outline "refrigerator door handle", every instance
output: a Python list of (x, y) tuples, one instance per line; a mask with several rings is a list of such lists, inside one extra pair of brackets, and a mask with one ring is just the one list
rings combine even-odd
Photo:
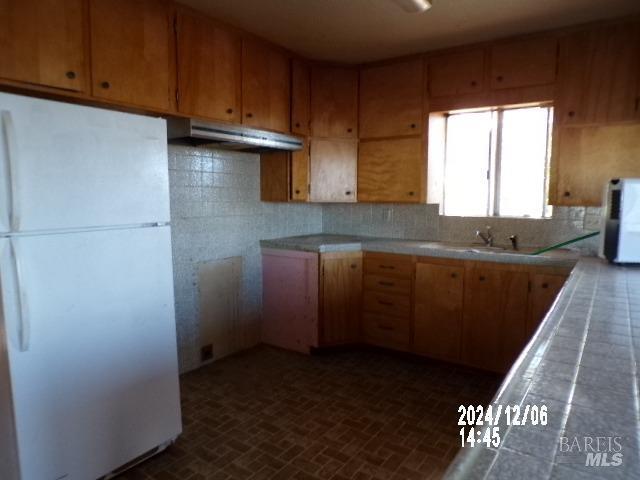
[(31, 331), (31, 327), (27, 309), (27, 304), (26, 293), (23, 287), (23, 276), (20, 261), (20, 250), (17, 239), (10, 239), (10, 253), (13, 263), (14, 273), (15, 277), (19, 318), (19, 351), (24, 352), (28, 351), (30, 347)]
[(16, 142), (17, 144), (15, 129), (12, 116), (10, 111), (4, 110), (0, 114), (2, 126), (2, 131), (6, 147), (7, 164), (6, 167), (9, 185), (9, 202), (10, 228), (14, 231), (19, 231), (20, 227), (20, 218), (19, 214), (17, 188), (17, 153)]

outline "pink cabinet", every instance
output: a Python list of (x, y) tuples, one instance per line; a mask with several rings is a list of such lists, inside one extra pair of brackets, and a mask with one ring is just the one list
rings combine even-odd
[(262, 249), (263, 280), (263, 298), (262, 341), (267, 344), (308, 354), (311, 347), (318, 347), (318, 273), (319, 255), (315, 253), (273, 249)]

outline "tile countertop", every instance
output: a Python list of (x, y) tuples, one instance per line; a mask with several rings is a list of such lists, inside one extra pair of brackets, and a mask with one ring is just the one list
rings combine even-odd
[[(579, 260), (555, 303), (531, 341), (513, 366), (492, 403), (495, 412), (499, 405), (520, 405), (522, 413), (527, 405), (547, 405), (549, 423), (545, 426), (517, 425), (507, 426), (504, 415), (498, 423), (502, 442), (497, 449), (480, 446), (462, 448), (447, 472), (446, 479), (506, 479), (521, 478), (544, 479), (623, 479), (640, 478), (640, 414), (638, 364), (640, 357), (640, 267), (614, 266), (594, 257), (584, 257)], [(598, 450), (608, 455), (602, 463), (614, 463), (613, 453), (623, 453), (619, 466), (586, 466), (587, 452)], [(570, 452), (561, 451), (562, 437), (571, 447)], [(613, 440), (609, 449), (609, 437), (617, 437), (618, 444)], [(592, 451), (586, 444), (591, 441)]]
[[(610, 265), (601, 259), (562, 253), (532, 257), (507, 253), (476, 253), (460, 247), (445, 244), (322, 235), (261, 241), (263, 247), (323, 252), (347, 250), (364, 250), (516, 263), (520, 262), (553, 265), (564, 264), (575, 265), (569, 279), (540, 327), (507, 375), (492, 403), (494, 416), (500, 406), (519, 405), (523, 415), (526, 405), (547, 406), (547, 425), (531, 425), (531, 415), (526, 425), (507, 425), (505, 413), (497, 423), (501, 440), (498, 447), (475, 446), (462, 448), (446, 473), (446, 479), (510, 479), (517, 478), (578, 480), (640, 478), (640, 402), (638, 368), (640, 357), (640, 267)], [(586, 466), (588, 452), (597, 452), (607, 456), (594, 456), (601, 466)], [(615, 453), (622, 453), (620, 465), (605, 465), (617, 463)]]
[(507, 248), (486, 250), (482, 245), (460, 244), (411, 240), (388, 239), (371, 237), (335, 235), (327, 234), (297, 236), (265, 240), (260, 241), (260, 247), (323, 253), (349, 251), (361, 251), (391, 253), (421, 256), (452, 258), (467, 260), (487, 261), (501, 263), (512, 263), (566, 267), (573, 267), (579, 258), (577, 254), (568, 250), (559, 250), (550, 252), (537, 256), (527, 255), (533, 250), (527, 249), (517, 252)]

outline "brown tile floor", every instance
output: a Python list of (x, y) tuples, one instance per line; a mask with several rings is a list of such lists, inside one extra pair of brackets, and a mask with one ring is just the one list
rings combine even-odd
[(438, 479), (458, 449), (457, 405), (488, 403), (499, 385), (500, 377), (459, 367), (375, 351), (334, 352), (310, 357), (261, 346), (183, 376), (182, 383), (184, 434), (168, 450), (123, 475), (119, 479), (197, 480), (260, 479), (357, 479)]

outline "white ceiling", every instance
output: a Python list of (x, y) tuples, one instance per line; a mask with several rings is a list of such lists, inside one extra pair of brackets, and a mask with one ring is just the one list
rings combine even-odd
[(347, 62), (364, 62), (523, 33), (582, 23), (598, 19), (623, 16), (631, 12), (640, 12), (640, 1), (636, 0), (432, 0), (433, 8), (418, 14), (405, 13), (393, 0), (179, 0), (184, 3), (223, 21), (263, 37), (309, 58)]

